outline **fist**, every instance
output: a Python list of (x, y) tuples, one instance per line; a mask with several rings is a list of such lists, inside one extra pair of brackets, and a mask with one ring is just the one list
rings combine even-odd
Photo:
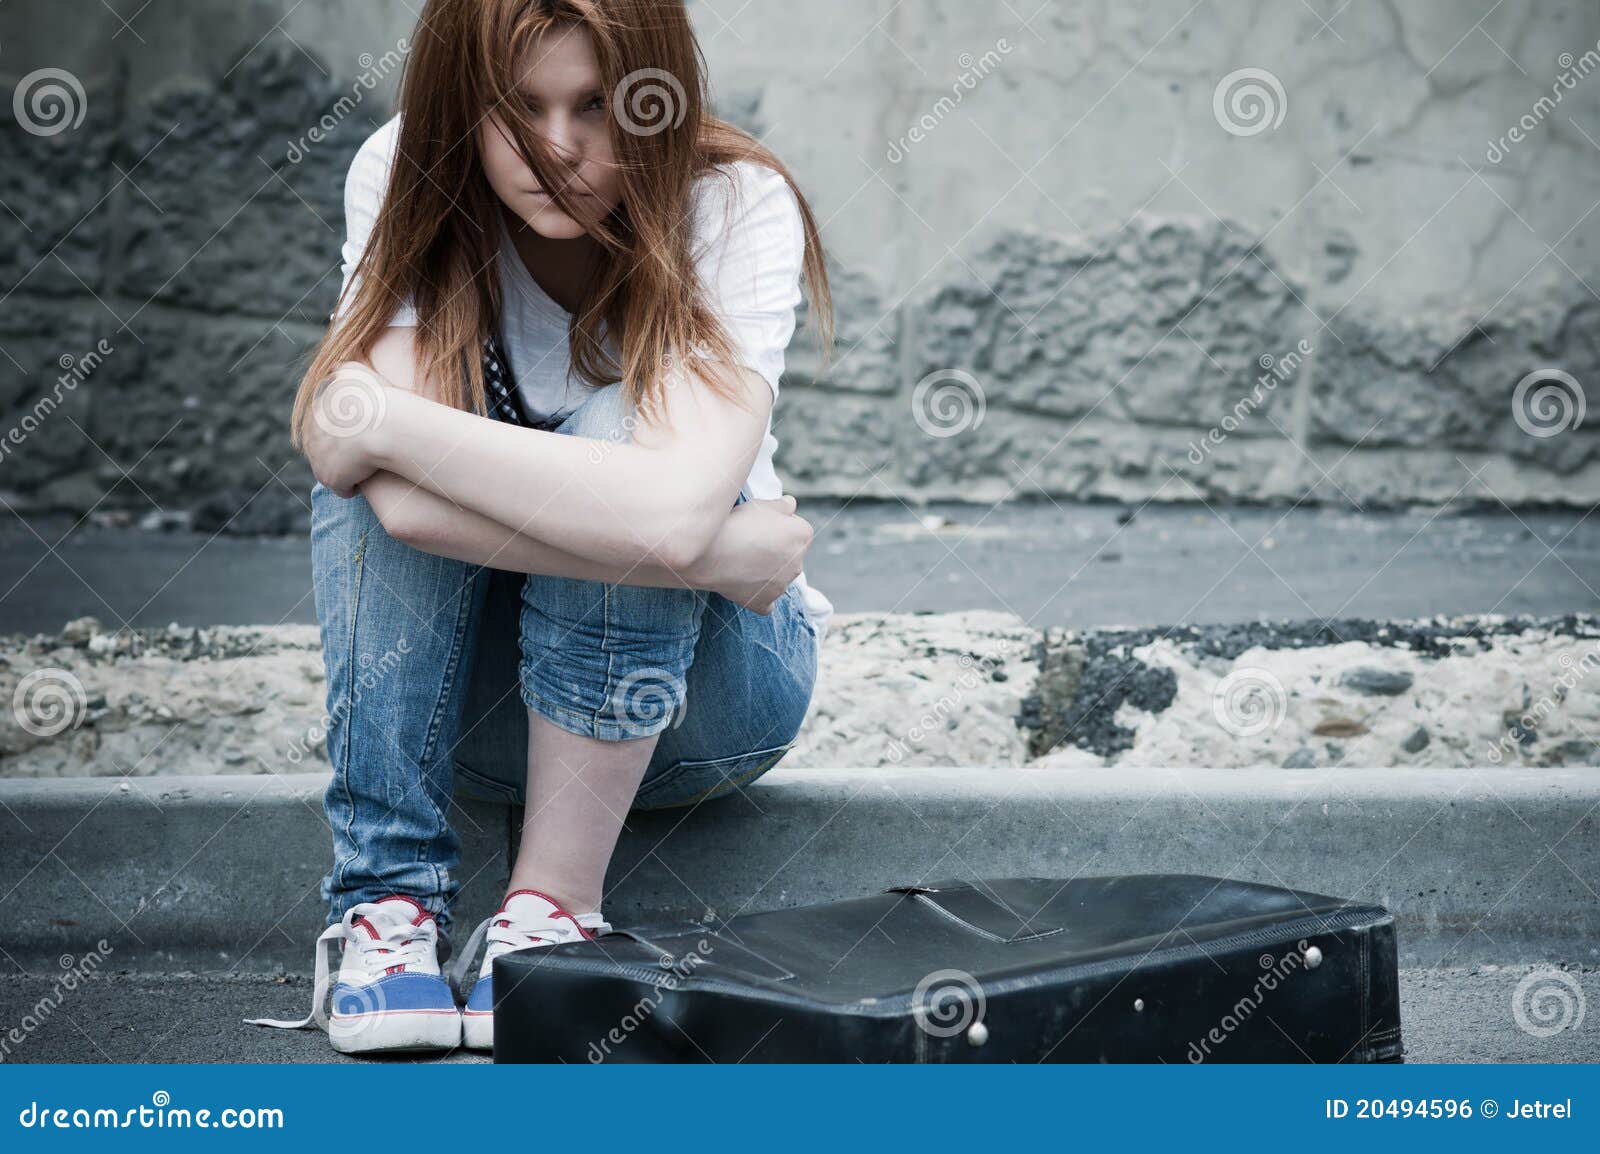
[(387, 403), (387, 385), (370, 367), (360, 362), (346, 362), (319, 388), (301, 432), (302, 446), (317, 480), (341, 498), (353, 496), (358, 486), (377, 469), (368, 450), (370, 434), (383, 422)]

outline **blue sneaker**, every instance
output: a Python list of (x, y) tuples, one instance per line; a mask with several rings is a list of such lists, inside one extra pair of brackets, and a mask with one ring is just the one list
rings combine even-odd
[(473, 1049), (491, 1050), (493, 1046), (493, 1012), (492, 967), (495, 958), (510, 951), (590, 938), (612, 929), (598, 912), (573, 915), (547, 895), (529, 888), (508, 894), (499, 910), (476, 928), (459, 957), (451, 964), (451, 986), (457, 989), (481, 941), (485, 947), (477, 979), (462, 1009), (463, 1045)]
[[(461, 1016), (437, 959), (437, 922), (414, 898), (393, 894), (378, 901), (356, 905), (317, 939), (313, 1012), (300, 1022), (248, 1018), (247, 1023), (294, 1030), (315, 1025), (326, 1029), (333, 1048), (344, 1053), (363, 1053), (449, 1049), (461, 1044)], [(323, 1006), (328, 994), (329, 951), (321, 946), (342, 939), (341, 963), (331, 991), (331, 1014)]]

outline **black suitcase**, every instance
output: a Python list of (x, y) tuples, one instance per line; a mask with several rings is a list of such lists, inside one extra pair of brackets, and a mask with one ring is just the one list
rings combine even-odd
[(875, 897), (741, 916), (716, 926), (688, 923), (615, 931), (598, 939), (507, 953), (494, 961), (495, 1061), (1102, 1062), (1373, 1062), (1401, 1060), (1396, 944), (1392, 917), (1382, 907), (1250, 883), (1182, 874), (1064, 879), (1027, 878), (895, 887)]

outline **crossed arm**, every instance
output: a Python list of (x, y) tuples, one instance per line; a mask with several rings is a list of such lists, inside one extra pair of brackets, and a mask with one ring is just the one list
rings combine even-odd
[(429, 552), (504, 569), (626, 584), (713, 589), (763, 613), (796, 575), (811, 537), (810, 526), (793, 514), (792, 499), (732, 506), (764, 434), (773, 396), (764, 379), (749, 370), (740, 375), (746, 409), (720, 398), (690, 374), (671, 383), (659, 424), (632, 429), (632, 444), (508, 426), (436, 403), (429, 382), (418, 382), (412, 328), (395, 325), (381, 336), (368, 359), (386, 383), (377, 425), (354, 436), (331, 437), (311, 423), (305, 446), (319, 481), (343, 497), (360, 491), (391, 535)]

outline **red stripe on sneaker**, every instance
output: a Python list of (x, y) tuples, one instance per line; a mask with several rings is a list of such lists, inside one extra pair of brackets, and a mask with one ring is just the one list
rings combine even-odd
[(581, 925), (573, 915), (564, 911), (562, 911), (553, 917), (563, 917), (570, 921), (583, 938), (592, 940), (595, 936), (589, 929)]
[(507, 894), (498, 912), (504, 912), (511, 898), (520, 894), (527, 894), (535, 896), (548, 903), (553, 907), (553, 912), (549, 915), (550, 919), (567, 918), (585, 939), (595, 939), (595, 934), (578, 922), (577, 918), (552, 897), (546, 893), (532, 889), (520, 889)]
[(392, 894), (378, 900), (381, 901), (400, 900), (411, 904), (418, 911), (412, 920), (412, 924), (420, 925), (425, 921), (434, 917), (417, 899), (408, 895), (398, 894)]
[(526, 888), (510, 892), (505, 897), (500, 908), (503, 912), (512, 897), (524, 894), (535, 896), (547, 902), (560, 912), (563, 908), (559, 902), (551, 896), (541, 891)]

